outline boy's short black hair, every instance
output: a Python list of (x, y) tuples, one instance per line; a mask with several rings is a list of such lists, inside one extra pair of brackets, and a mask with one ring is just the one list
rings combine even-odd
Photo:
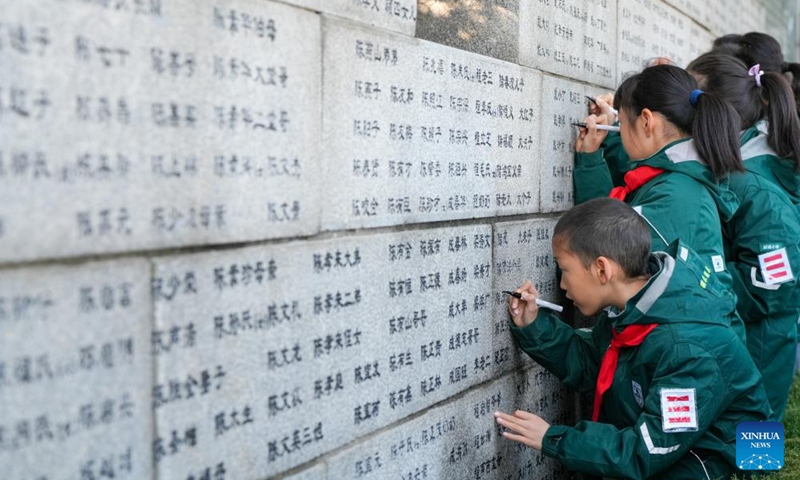
[(584, 267), (588, 269), (592, 262), (601, 256), (608, 258), (618, 263), (629, 278), (635, 278), (646, 274), (651, 244), (651, 238), (647, 224), (633, 208), (621, 201), (610, 198), (597, 198), (578, 205), (564, 213), (555, 226), (553, 240), (553, 245), (557, 244), (579, 257)]

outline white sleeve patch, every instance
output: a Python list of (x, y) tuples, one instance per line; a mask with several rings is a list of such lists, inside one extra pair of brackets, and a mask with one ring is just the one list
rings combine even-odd
[(725, 270), (725, 266), (723, 258), (721, 255), (715, 255), (711, 257), (713, 267), (715, 272), (721, 272)]
[(641, 424), (640, 429), (641, 434), (649, 453), (655, 455), (665, 455), (678, 450), (680, 447), (680, 443), (669, 447), (655, 447), (649, 432), (646, 422)]
[(782, 248), (761, 254), (758, 257), (762, 275), (765, 284), (770, 285), (775, 285), (794, 280), (793, 273), (789, 262), (788, 255), (785, 248)]
[[(780, 285), (770, 285), (758, 280), (757, 277), (757, 273), (758, 269), (755, 267), (751, 267), (751, 283), (756, 287), (768, 290), (778, 290), (780, 287)], [(800, 323), (800, 320), (797, 322)]]
[(680, 258), (684, 261), (687, 261), (689, 253), (688, 249), (687, 248), (682, 246), (681, 248), (680, 246), (680, 255), (679, 253)]
[(671, 432), (694, 431), (698, 430), (698, 424), (696, 404), (696, 390), (692, 388), (690, 389), (663, 389), (660, 391), (662, 420), (662, 430), (665, 432)]

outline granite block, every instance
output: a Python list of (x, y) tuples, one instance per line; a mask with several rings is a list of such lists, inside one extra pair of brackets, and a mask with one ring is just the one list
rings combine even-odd
[[(158, 368), (153, 397), (158, 430), (155, 445), (160, 480), (186, 479), (192, 465), (212, 466), (222, 462), (233, 479), (256, 480), (278, 474), (489, 379), (493, 369), (478, 360), (492, 354), (492, 336), (487, 321), (491, 314), (491, 227), (471, 226), (379, 234), (367, 234), (326, 240), (158, 258), (154, 287), (156, 314), (154, 343)], [(176, 450), (168, 447), (175, 436), (182, 441)]]
[(319, 15), (282, 4), (257, 0), (97, 2), (70, 0), (42, 3), (3, 0), (4, 20), (0, 35), (14, 30), (24, 39), (0, 50), (0, 198), (0, 263), (182, 246), (227, 243), (316, 233), (319, 227), (319, 159), (321, 64)]
[(539, 174), (542, 212), (553, 212), (566, 211), (574, 205), (573, 183), (574, 147), (579, 130), (573, 123), (582, 121), (588, 114), (588, 104), (587, 95), (595, 96), (606, 92), (604, 89), (590, 86), (564, 79), (545, 75), (543, 80), (542, 97), (542, 122), (541, 143), (542, 158), (539, 163), (540, 167)]
[(519, 39), (520, 32), (519, 23), (520, 3), (526, 3), (518, 0), (461, 1), (455, 0), (420, 0), (419, 5), (419, 12), (416, 35), (419, 38), (506, 61), (518, 63)]
[(367, 24), (377, 28), (398, 32), (413, 37), (418, 16), (417, 0), (277, 0), (287, 3), (315, 10), (315, 11)]
[(512, 412), (517, 409), (526, 409), (554, 423), (571, 423), (572, 419), (565, 413), (571, 406), (571, 400), (565, 390), (559, 388), (556, 379), (542, 369), (533, 368), (507, 375), (471, 391), (464, 396), (427, 411), (423, 415), (395, 426), (329, 458), (329, 477), (343, 480), (360, 478), (375, 479), (391, 478), (408, 479), (471, 479), (480, 480), (514, 478), (549, 480), (564, 478), (569, 474), (559, 463), (501, 436), (501, 430), (494, 420), (494, 411)]
[(330, 182), (323, 204), (323, 230), (333, 230), (538, 212), (538, 136), (541, 75), (536, 71), (432, 43), (382, 32), (327, 17), (324, 22), (324, 90), (323, 149), (326, 156), (324, 177)]
[(68, 480), (92, 478), (153, 479), (151, 441), (154, 431), (150, 394), (153, 377), (153, 361), (149, 346), (152, 326), (152, 304), (150, 290), (151, 264), (142, 260), (120, 260), (68, 266), (26, 268), (0, 272), (0, 473), (7, 480)]
[(685, 67), (691, 59), (688, 55), (690, 38), (689, 29), (692, 20), (662, 0), (618, 0), (619, 13), (618, 18), (618, 75), (620, 83), (630, 73), (638, 73), (658, 57), (666, 57), (680, 67)]
[(614, 87), (616, 81), (617, 21), (617, 0), (539, 0), (523, 2), (520, 6), (520, 63), (537, 69), (610, 88)]
[(494, 275), (492, 331), (493, 349), (497, 357), (503, 356), (510, 357), (513, 361), (500, 364), (500, 368), (495, 371), (499, 374), (511, 368), (517, 368), (533, 362), (530, 358), (519, 350), (509, 329), (511, 321), (508, 310), (508, 296), (501, 293), (502, 290), (514, 291), (527, 280), (531, 281), (543, 300), (563, 305), (566, 300), (561, 296), (556, 275), (556, 265), (551, 246), (556, 219), (544, 218), (521, 221), (496, 223), (493, 228), (494, 236), (493, 258), (494, 264)]

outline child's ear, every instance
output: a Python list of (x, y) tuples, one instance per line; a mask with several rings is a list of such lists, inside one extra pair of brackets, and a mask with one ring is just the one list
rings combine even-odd
[(644, 108), (640, 115), (645, 135), (648, 137), (652, 135), (654, 130), (654, 124), (655, 116), (653, 112), (647, 108)]
[(610, 282), (613, 277), (613, 262), (605, 256), (601, 256), (596, 259), (594, 263), (595, 269), (595, 273), (596, 277), (601, 285), (604, 285)]

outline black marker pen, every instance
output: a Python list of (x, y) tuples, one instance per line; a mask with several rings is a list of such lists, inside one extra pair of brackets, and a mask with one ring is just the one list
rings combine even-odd
[[(596, 127), (599, 130), (618, 132), (620, 131), (620, 127), (616, 126), (612, 126), (600, 124), (597, 124)], [(586, 123), (584, 122), (573, 122), (572, 125), (575, 126), (583, 128), (588, 128)]]
[[(597, 105), (597, 102), (595, 98), (588, 95), (586, 95), (586, 98), (590, 101), (596, 105)], [(610, 107), (612, 112), (615, 116), (619, 116), (618, 111), (612, 107)]]
[[(553, 310), (557, 312), (562, 312), (564, 307), (536, 298), (535, 303), (541, 307), (547, 308)], [(501, 293), (507, 294), (518, 299), (522, 299), (521, 293), (509, 291), (502, 291)]]

